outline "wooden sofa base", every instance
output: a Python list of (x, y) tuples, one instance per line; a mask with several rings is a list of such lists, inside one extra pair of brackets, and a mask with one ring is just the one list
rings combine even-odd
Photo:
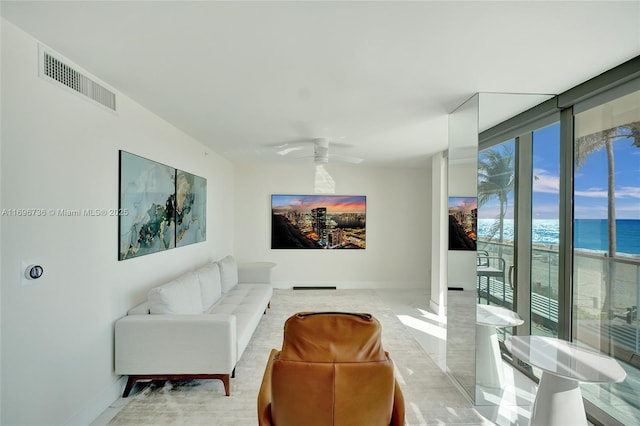
[(144, 380), (184, 380), (207, 379), (217, 379), (222, 381), (224, 386), (226, 396), (230, 395), (230, 374), (174, 374), (172, 375), (130, 375), (129, 377), (123, 393), (123, 398), (128, 397), (133, 387), (137, 381)]

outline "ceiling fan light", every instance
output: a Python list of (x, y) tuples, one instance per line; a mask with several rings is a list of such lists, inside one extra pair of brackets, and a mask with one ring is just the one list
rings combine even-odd
[(327, 164), (329, 157), (329, 147), (328, 140), (323, 138), (314, 140), (314, 162), (317, 164)]

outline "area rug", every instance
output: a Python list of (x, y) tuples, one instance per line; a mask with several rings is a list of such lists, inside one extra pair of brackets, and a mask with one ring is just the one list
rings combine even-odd
[[(390, 309), (386, 307), (374, 290), (283, 290), (275, 289), (270, 308), (263, 318), (236, 368), (236, 377), (231, 380), (231, 395), (226, 398), (221, 381), (209, 380), (152, 382), (144, 385), (110, 421), (109, 425), (218, 425), (222, 426), (257, 425), (256, 399), (269, 353), (272, 348), (281, 348), (283, 336), (283, 323), (289, 317), (299, 311), (342, 311), (365, 312), (373, 314), (381, 323), (383, 346), (388, 351), (396, 366), (396, 375), (405, 396), (407, 425), (480, 425), (491, 424), (479, 415), (418, 343)], [(299, 425), (304, 426), (304, 418)]]

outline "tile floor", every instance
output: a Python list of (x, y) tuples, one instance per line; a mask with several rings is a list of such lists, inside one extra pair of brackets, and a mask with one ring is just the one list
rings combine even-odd
[[(430, 311), (428, 291), (424, 289), (410, 289), (406, 290), (376, 290), (380, 297), (407, 327), (414, 337), (441, 368), (446, 372), (446, 318), (439, 317)], [(487, 389), (478, 389), (478, 396), (475, 408), (479, 414), (491, 422), (499, 426), (528, 424), (530, 413), (536, 390), (536, 384), (504, 362), (507, 386), (498, 394)], [(119, 399), (92, 423), (92, 426), (104, 426), (116, 415), (122, 405), (126, 404), (126, 400)]]
[[(418, 289), (400, 290), (376, 290), (380, 297), (407, 327), (415, 338), (438, 365), (446, 373), (446, 318), (439, 317), (430, 310), (428, 290)], [(478, 387), (475, 408), (477, 412), (488, 420), (499, 426), (516, 425), (527, 425), (538, 385), (508, 364), (503, 362), (505, 374), (506, 387), (499, 392), (491, 389)]]

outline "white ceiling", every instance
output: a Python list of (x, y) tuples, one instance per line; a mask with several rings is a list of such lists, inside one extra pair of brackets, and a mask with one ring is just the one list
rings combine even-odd
[(1, 15), (102, 80), (234, 162), (283, 161), (269, 145), (324, 136), (352, 146), (336, 153), (364, 158), (369, 165), (423, 166), (430, 154), (447, 148), (447, 114), (476, 92), (559, 93), (640, 54), (640, 1), (570, 2), (438, 2), (426, 1), (350, 2), (328, 1), (313, 2), (115, 1), (79, 1), (63, 2), (1, 1)]

